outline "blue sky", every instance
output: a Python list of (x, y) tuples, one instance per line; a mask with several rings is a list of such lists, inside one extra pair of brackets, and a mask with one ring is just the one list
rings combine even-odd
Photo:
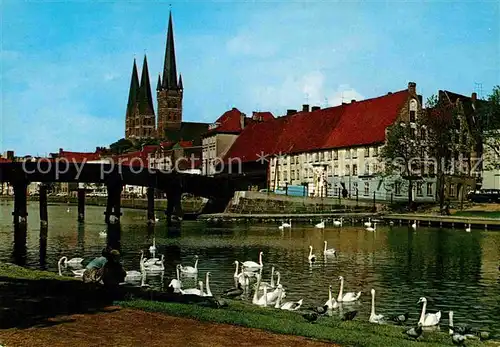
[(2, 97), (0, 151), (14, 149), (17, 154), (42, 155), (59, 150), (92, 151), (97, 146), (106, 146), (124, 136), (124, 119), (133, 58), (137, 58), (140, 71), (144, 52), (147, 52), (153, 93), (163, 60), (170, 2), (172, 6), (178, 72), (182, 73), (184, 85), (184, 120), (211, 122), (233, 106), (248, 114), (256, 110), (284, 114), (287, 108), (300, 108), (302, 104), (335, 105), (344, 100), (369, 98), (406, 88), (408, 81), (416, 81), (418, 90), (425, 98), (442, 88), (469, 95), (480, 81), (485, 97), (500, 80), (500, 2), (495, 2), (322, 2), (308, 1), (292, 2), (224, 2), (52, 1), (26, 1), (3, 0), (1, 8), (2, 21), (1, 80)]

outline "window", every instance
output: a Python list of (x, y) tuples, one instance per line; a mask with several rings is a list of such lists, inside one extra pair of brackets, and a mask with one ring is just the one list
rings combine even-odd
[(366, 147), (364, 150), (364, 156), (365, 158), (369, 157), (369, 153), (370, 151), (369, 147)]
[(345, 159), (350, 159), (350, 150), (345, 150)]
[(395, 194), (397, 195), (401, 195), (401, 182), (395, 182)]
[(324, 152), (320, 152), (319, 155), (319, 160), (321, 163), (324, 159)]
[(373, 156), (378, 156), (379, 152), (379, 150), (377, 146), (376, 145), (373, 149)]
[(416, 118), (415, 115), (415, 111), (410, 111), (410, 122), (413, 122), (411, 123), (415, 122)]
[(369, 182), (365, 182), (364, 185), (364, 195), (367, 196), (369, 195)]
[(331, 159), (331, 153), (330, 151), (326, 151), (325, 154), (325, 160), (328, 161)]
[(314, 162), (318, 162), (318, 153), (313, 153), (313, 158)]
[(349, 176), (350, 174), (350, 165), (348, 164), (346, 165), (345, 166), (345, 170), (344, 175), (345, 175)]
[(332, 152), (333, 158), (334, 160), (338, 160), (338, 152), (337, 150), (333, 150)]
[(455, 186), (454, 184), (450, 184), (449, 187), (449, 196), (451, 197), (455, 197)]
[(352, 152), (352, 158), (355, 159), (357, 158), (358, 151), (357, 149), (353, 149)]
[(421, 140), (424, 141), (426, 140), (427, 134), (427, 130), (424, 128), (422, 128), (421, 131), (420, 136), (421, 134)]
[(353, 164), (353, 168), (352, 166), (353, 170), (353, 176), (357, 176), (358, 172), (357, 174), (357, 164)]
[(432, 183), (427, 183), (427, 194), (428, 196), (432, 196), (433, 194), (433, 187)]
[(295, 171), (293, 170), (291, 170), (291, 174), (290, 179), (293, 180), (295, 179)]
[(422, 196), (423, 194), (422, 186), (422, 182), (417, 182), (416, 186), (416, 190), (417, 196)]
[(333, 167), (329, 166), (327, 166), (327, 173), (329, 177), (332, 177), (333, 175)]
[(409, 109), (409, 114), (410, 122), (413, 123), (416, 121), (416, 113), (418, 105), (417, 106), (417, 101), (414, 99), (413, 98), (410, 102)]
[(333, 170), (333, 174), (334, 176), (338, 176), (339, 174), (338, 164), (335, 164)]
[(355, 193), (357, 197), (358, 193), (358, 182), (354, 182), (353, 185), (353, 189), (354, 195)]
[(366, 175), (370, 175), (370, 164), (368, 163), (366, 163), (364, 169), (364, 174)]

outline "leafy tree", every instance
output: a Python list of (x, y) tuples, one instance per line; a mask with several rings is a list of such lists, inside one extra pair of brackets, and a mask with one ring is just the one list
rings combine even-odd
[(134, 147), (134, 143), (127, 139), (123, 138), (115, 142), (110, 145), (110, 149), (112, 153), (117, 154), (121, 154), (125, 152), (126, 152)]

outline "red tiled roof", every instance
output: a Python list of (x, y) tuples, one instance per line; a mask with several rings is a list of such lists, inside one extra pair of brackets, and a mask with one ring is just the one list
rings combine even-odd
[(58, 154), (58, 158), (64, 158), (71, 162), (79, 162), (88, 161), (99, 160), (100, 158), (100, 152), (77, 152), (65, 151), (61, 149)]
[(395, 121), (409, 96), (408, 91), (404, 90), (376, 98), (308, 112), (300, 112), (290, 116), (286, 116), (260, 123), (254, 123), (245, 128), (236, 140), (226, 155), (226, 159), (231, 158), (240, 158), (243, 162), (256, 161), (261, 153), (268, 155), (283, 153), (297, 153), (323, 149), (357, 146), (385, 142), (385, 129)]
[(252, 119), (255, 121), (267, 121), (275, 118), (271, 112), (256, 112), (258, 111), (254, 112), (253, 113)]
[(148, 152), (144, 151), (134, 151), (136, 152), (131, 152), (116, 156), (113, 156), (112, 158), (115, 164), (120, 164), (124, 166), (126, 166), (141, 167), (139, 166), (147, 167), (149, 163), (148, 154)]
[(193, 141), (182, 141), (182, 140), (177, 143), (177, 144), (182, 147), (185, 148), (193, 147)]
[(222, 133), (238, 133), (242, 131), (241, 124), (241, 117), (245, 115), (236, 108), (232, 108), (231, 110), (227, 111), (216, 120), (215, 123), (218, 126), (214, 128), (209, 128), (207, 134)]
[(4, 158), (1, 158), (0, 156), (0, 163), (8, 163), (12, 162), (12, 160)]

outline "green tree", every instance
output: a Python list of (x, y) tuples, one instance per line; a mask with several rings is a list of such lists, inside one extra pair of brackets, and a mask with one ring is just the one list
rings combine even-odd
[(123, 138), (115, 142), (110, 145), (110, 149), (113, 154), (121, 154), (125, 152), (126, 152), (134, 147), (134, 143), (127, 139)]

